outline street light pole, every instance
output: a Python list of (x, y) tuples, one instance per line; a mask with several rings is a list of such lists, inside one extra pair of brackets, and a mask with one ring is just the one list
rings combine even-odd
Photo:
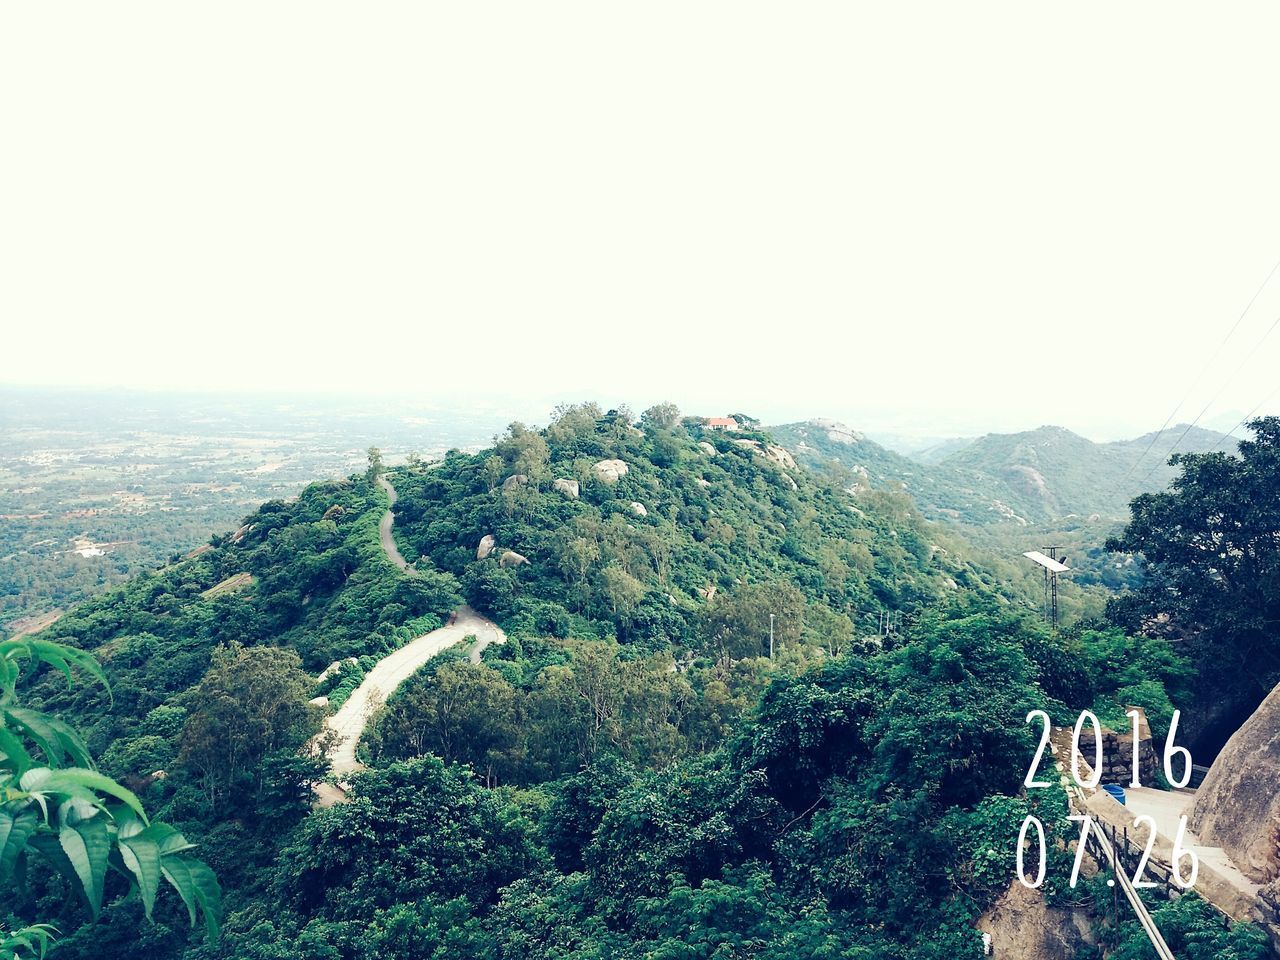
[(770, 625), (769, 636), (769, 657), (772, 661), (774, 654), (774, 623), (775, 615), (771, 613), (769, 616)]

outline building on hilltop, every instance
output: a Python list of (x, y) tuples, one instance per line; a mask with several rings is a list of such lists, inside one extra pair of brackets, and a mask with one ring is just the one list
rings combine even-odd
[(726, 431), (737, 431), (740, 425), (737, 420), (732, 417), (714, 417), (708, 419), (706, 425), (708, 429)]

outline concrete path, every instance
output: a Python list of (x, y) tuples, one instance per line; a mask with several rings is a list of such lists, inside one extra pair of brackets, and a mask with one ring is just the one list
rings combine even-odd
[(379, 529), (380, 541), (385, 554), (400, 570), (412, 573), (407, 562), (401, 554), (396, 546), (392, 532), (392, 527), (394, 520), (393, 509), (398, 497), (397, 493), (392, 485), (383, 475), (379, 475), (378, 480), (379, 485), (387, 492), (389, 499), (389, 508), (381, 519)]
[[(336, 734), (336, 742), (329, 754), (330, 770), (341, 777), (364, 769), (355, 756), (356, 747), (368, 721), (376, 711), (399, 686), (435, 655), (473, 635), (478, 641), (470, 652), (471, 662), (479, 662), (481, 652), (488, 644), (505, 642), (505, 633), (496, 625), (465, 604), (456, 610), (445, 626), (418, 637), (385, 657), (374, 666), (344, 704), (326, 720), (326, 730)], [(396, 550), (391, 535), (392, 513), (389, 509), (381, 522), (380, 533), (384, 550), (392, 561), (409, 575), (415, 574)], [(315, 789), (318, 806), (331, 806), (346, 799), (346, 792), (341, 785), (318, 784)], [(396, 493), (385, 477), (379, 477), (379, 482), (387, 490), (392, 504), (396, 502)]]
[[(1157, 833), (1171, 842), (1176, 838), (1181, 816), (1186, 815), (1190, 819), (1190, 811), (1197, 795), (1196, 790), (1184, 789), (1168, 791), (1142, 787), (1136, 788), (1126, 787), (1126, 809), (1135, 816), (1146, 814), (1155, 821)], [(1250, 880), (1241, 873), (1222, 848), (1203, 845), (1197, 836), (1188, 827), (1184, 834), (1183, 847), (1194, 849), (1201, 864), (1208, 864), (1214, 868), (1214, 872), (1248, 900), (1256, 898), (1260, 885)]]

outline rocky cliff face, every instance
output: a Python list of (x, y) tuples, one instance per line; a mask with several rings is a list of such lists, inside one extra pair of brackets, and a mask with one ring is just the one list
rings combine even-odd
[(1094, 942), (1087, 911), (1049, 907), (1038, 890), (1027, 889), (1015, 880), (997, 902), (976, 922), (977, 929), (991, 936), (991, 955), (1002, 960), (1074, 960), (1083, 949)]
[(1241, 871), (1253, 881), (1265, 884), (1280, 877), (1280, 688), (1279, 684), (1227, 743), (1212, 766), (1200, 790), (1192, 811), (1189, 825), (1205, 844), (1222, 847)]

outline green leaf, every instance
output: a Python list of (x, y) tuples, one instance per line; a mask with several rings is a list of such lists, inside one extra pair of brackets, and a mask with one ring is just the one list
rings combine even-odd
[(121, 857), (127, 867), (135, 876), (147, 918), (151, 917), (154, 903), (161, 875), (161, 853), (159, 844), (144, 832), (127, 837), (120, 836), (118, 841)]
[(0, 658), (0, 690), (7, 699), (12, 699), (16, 694), (16, 682), (18, 678), (18, 670), (8, 654), (4, 653)]
[(0, 751), (19, 776), (33, 765), (34, 761), (19, 738), (6, 728), (0, 726)]
[(48, 717), (37, 711), (16, 707), (8, 707), (3, 710), (7, 727), (16, 727), (24, 731), (36, 744), (44, 755), (46, 763), (56, 766), (63, 763), (65, 756), (62, 740)]
[(157, 842), (163, 856), (175, 855), (193, 849), (195, 845), (191, 843), (179, 832), (168, 824), (158, 823), (150, 826), (145, 832)]
[(109, 689), (109, 685), (105, 674), (96, 657), (87, 651), (50, 641), (32, 639), (27, 642), (32, 658), (42, 661), (60, 670), (66, 675), (70, 686), (73, 680), (71, 669), (73, 665), (83, 669)]
[(83, 889), (79, 875), (63, 849), (58, 837), (50, 833), (36, 832), (28, 840), (29, 846), (41, 854), (68, 882), (74, 889), (81, 893), (87, 903), (87, 896)]
[(220, 931), (221, 911), (221, 892), (213, 871), (201, 861), (180, 856), (165, 856), (161, 862), (163, 875), (178, 892), (188, 909), (191, 924), (195, 925), (197, 918), (197, 905), (203, 913), (209, 940), (217, 939)]
[(37, 827), (38, 821), (34, 810), (28, 809), (15, 816), (5, 811), (0, 811), (0, 879), (7, 879), (13, 873), (18, 856), (27, 845), (29, 839)]
[(106, 813), (100, 813), (92, 818), (73, 824), (64, 825), (59, 832), (59, 842), (78, 877), (94, 917), (98, 916), (101, 906), (103, 886), (111, 846)]
[(53, 771), (45, 766), (28, 770), (19, 781), (21, 788), (31, 794), (43, 794), (54, 793), (75, 795), (90, 791), (111, 796), (124, 802), (143, 822), (147, 822), (144, 810), (136, 795), (110, 778), (96, 771), (80, 768), (71, 768)]

